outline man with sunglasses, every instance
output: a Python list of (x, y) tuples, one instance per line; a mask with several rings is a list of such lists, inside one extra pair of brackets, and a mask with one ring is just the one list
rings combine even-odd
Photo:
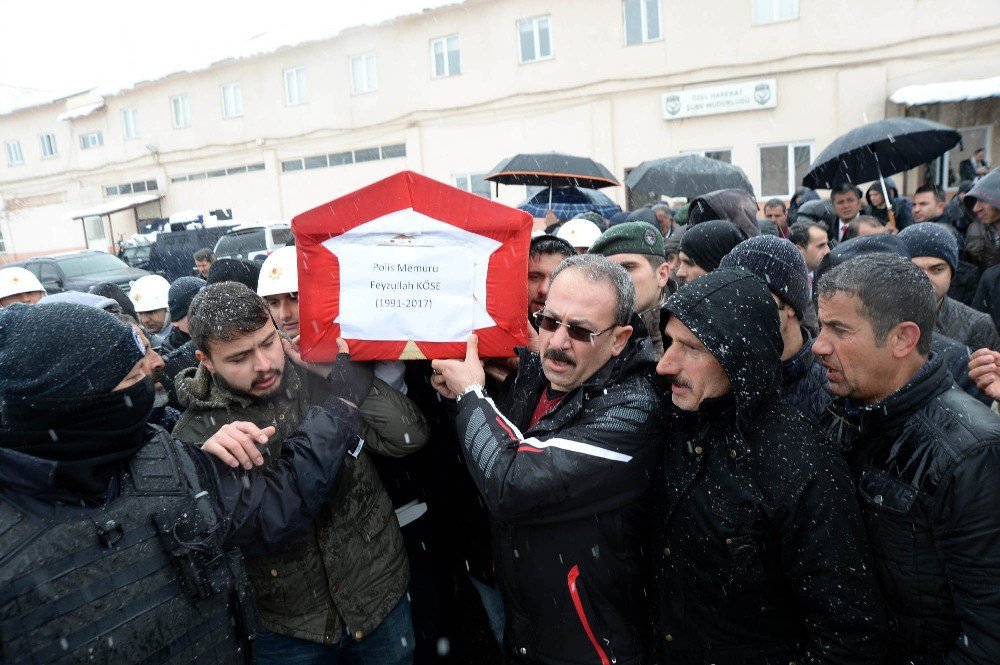
[(651, 647), (647, 616), (649, 591), (643, 562), (647, 529), (644, 523), (651, 480), (663, 434), (659, 402), (652, 383), (655, 363), (647, 339), (631, 335), (635, 292), (629, 273), (603, 256), (588, 254), (568, 258), (553, 272), (545, 305), (535, 316), (539, 327), (539, 353), (520, 348), (517, 374), (509, 378), (502, 402), (496, 405), (483, 389), (485, 378), (475, 336), (471, 336), (465, 360), (434, 360), (432, 383), (444, 397), (458, 399), (456, 423), (469, 471), (490, 510), (497, 575), (505, 606), (504, 663), (647, 663)]

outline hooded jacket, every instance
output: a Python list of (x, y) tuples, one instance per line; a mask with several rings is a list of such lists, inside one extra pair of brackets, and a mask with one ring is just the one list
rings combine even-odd
[(492, 515), (494, 558), (505, 611), (504, 647), (517, 658), (557, 665), (647, 664), (651, 647), (648, 617), (647, 520), (650, 485), (663, 433), (658, 398), (652, 384), (655, 366), (647, 338), (631, 337), (620, 355), (612, 358), (581, 386), (571, 391), (532, 427), (528, 427), (542, 392), (548, 386), (538, 355), (521, 348), (519, 368), (499, 408), (481, 391), (470, 392), (458, 401), (456, 421), (468, 468)]
[(887, 665), (983, 665), (996, 662), (1000, 649), (1000, 598), (995, 580), (1000, 559), (1000, 472), (1000, 420), (991, 411), (956, 388), (940, 359), (935, 355), (907, 384), (876, 404), (860, 406), (842, 398), (835, 401), (826, 426), (830, 437), (845, 450), (852, 470), (876, 563), (876, 568), (890, 618), (890, 644)]
[[(409, 581), (409, 568), (396, 515), (367, 450), (398, 457), (419, 449), (427, 439), (426, 423), (409, 400), (376, 378), (368, 397), (359, 408), (363, 419), (358, 429), (366, 446), (345, 461), (338, 487), (329, 496), (309, 530), (274, 553), (246, 558), (246, 566), (266, 630), (323, 644), (338, 642), (344, 623), (353, 638), (360, 640), (374, 630), (398, 603)], [(282, 389), (270, 400), (255, 400), (233, 393), (215, 381), (204, 365), (182, 371), (175, 382), (178, 397), (185, 410), (172, 435), (185, 442), (202, 443), (227, 422), (250, 421), (261, 427), (273, 425), (277, 431), (267, 445), (266, 462), (271, 465), (283, 449), (283, 438), (299, 424), (313, 404), (322, 403), (330, 392), (329, 384), (286, 360)]]
[[(885, 186), (893, 206), (893, 213), (897, 229), (901, 230), (914, 223), (912, 212), (912, 202), (909, 198), (899, 196), (898, 189), (892, 178), (885, 178)], [(870, 194), (873, 188), (882, 193), (880, 182), (876, 182), (866, 191), (865, 198), (871, 210), (871, 216), (879, 220), (883, 225), (889, 222), (888, 208), (885, 204), (880, 208), (874, 206)]]
[[(970, 224), (966, 233), (965, 252), (971, 262), (976, 264), (983, 271), (994, 265), (1000, 263), (1000, 234), (993, 224), (986, 224), (977, 219)], [(968, 212), (974, 217), (973, 209), (977, 201), (981, 200), (991, 205), (995, 208), (1000, 209), (1000, 169), (995, 169), (980, 180), (965, 196), (962, 202)]]
[(710, 192), (692, 200), (689, 208), (688, 225), (690, 227), (702, 222), (718, 219), (728, 220), (737, 226), (748, 237), (760, 235), (760, 230), (757, 224), (758, 207), (753, 195), (743, 189), (724, 189)]
[(657, 499), (653, 526), (658, 638), (664, 661), (674, 664), (767, 665), (774, 663), (879, 663), (883, 652), (884, 616), (871, 566), (870, 556), (847, 466), (819, 429), (779, 397), (781, 340), (777, 310), (765, 284), (743, 269), (720, 269), (689, 283), (668, 300), (668, 311), (690, 329), (721, 364), (733, 388), (728, 395), (704, 400), (696, 412), (674, 409), (668, 423), (670, 434), (656, 483)]

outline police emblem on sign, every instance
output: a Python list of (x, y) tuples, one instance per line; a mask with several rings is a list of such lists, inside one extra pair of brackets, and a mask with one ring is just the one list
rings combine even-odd
[(681, 102), (678, 95), (669, 95), (664, 100), (665, 111), (671, 115), (676, 115), (679, 111), (681, 107)]
[(770, 99), (772, 94), (770, 83), (760, 83), (755, 86), (754, 95), (754, 99), (758, 104), (763, 105), (767, 103)]

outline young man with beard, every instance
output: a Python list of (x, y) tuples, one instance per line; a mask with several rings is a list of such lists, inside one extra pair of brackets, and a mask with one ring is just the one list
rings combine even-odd
[(549, 235), (542, 235), (532, 239), (529, 248), (529, 260), (527, 280), (528, 302), (528, 309), (529, 321), (537, 311), (543, 308), (547, 296), (551, 275), (558, 265), (565, 259), (576, 254), (575, 249), (565, 240)]
[(1000, 472), (1000, 420), (987, 408), (959, 389), (931, 346), (936, 307), (933, 289), (921, 270), (903, 257), (874, 253), (848, 261), (823, 276), (817, 285), (822, 329), (812, 350), (828, 369), (829, 388), (836, 397), (826, 424), (828, 437), (844, 451), (851, 468), (875, 560), (875, 568), (891, 620), (887, 663), (927, 665), (949, 663), (976, 665), (996, 663), (1000, 648), (1000, 601), (996, 581), (1000, 550)]
[(884, 650), (884, 616), (871, 571), (871, 561), (847, 465), (817, 427), (779, 397), (782, 343), (777, 307), (765, 283), (747, 270), (720, 267), (679, 289), (668, 301), (665, 334), (671, 341), (656, 369), (667, 378), (673, 407), (667, 423), (668, 435), (656, 483), (653, 534), (659, 648), (665, 662), (677, 665), (770, 663), (879, 664)]
[(634, 339), (629, 321), (633, 315), (634, 288), (627, 272), (601, 255), (585, 254), (566, 259), (553, 274), (545, 307), (537, 313), (540, 354), (518, 348), (520, 363), (503, 400), (497, 405), (484, 391), (485, 372), (477, 353), (477, 338), (471, 336), (465, 360), (434, 360), (432, 383), (444, 397), (458, 399), (456, 423), (469, 470), (491, 514), (496, 571), (505, 606), (504, 663), (611, 663), (635, 665), (649, 663), (648, 590), (645, 559), (647, 502), (662, 430), (662, 418), (653, 385), (653, 362), (647, 338)]
[[(371, 389), (361, 404), (363, 444), (345, 462), (341, 479), (308, 532), (268, 555), (247, 557), (246, 565), (265, 630), (258, 638), (257, 663), (283, 663), (292, 658), (316, 659), (349, 656), (356, 662), (385, 664), (410, 663), (414, 644), (407, 589), (409, 571), (396, 515), (365, 449), (399, 457), (420, 448), (426, 440), (426, 423), (409, 400), (369, 374)], [(180, 372), (175, 383), (178, 398), (185, 410), (173, 433), (175, 438), (195, 444), (205, 441), (230, 422), (245, 421), (277, 430), (260, 455), (238, 458), (244, 465), (271, 464), (281, 451), (283, 439), (305, 416), (312, 405), (324, 402), (329, 392), (324, 378), (331, 370), (329, 365), (306, 366), (293, 345), (280, 338), (263, 299), (237, 282), (222, 282), (208, 286), (191, 301), (189, 327), (201, 366)], [(228, 461), (235, 461), (225, 453), (219, 456)]]

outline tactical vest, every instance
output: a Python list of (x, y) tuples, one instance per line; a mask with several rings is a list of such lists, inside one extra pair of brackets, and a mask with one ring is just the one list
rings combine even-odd
[(18, 663), (250, 663), (254, 624), (253, 605), (238, 551), (226, 552), (221, 542), (219, 523), (205, 492), (200, 489), (192, 460), (161, 431), (135, 455), (122, 479), (120, 496), (102, 508), (83, 513), (79, 508), (60, 507), (58, 519), (43, 518), (18, 505), (13, 498), (0, 495), (0, 660), (7, 665)]

